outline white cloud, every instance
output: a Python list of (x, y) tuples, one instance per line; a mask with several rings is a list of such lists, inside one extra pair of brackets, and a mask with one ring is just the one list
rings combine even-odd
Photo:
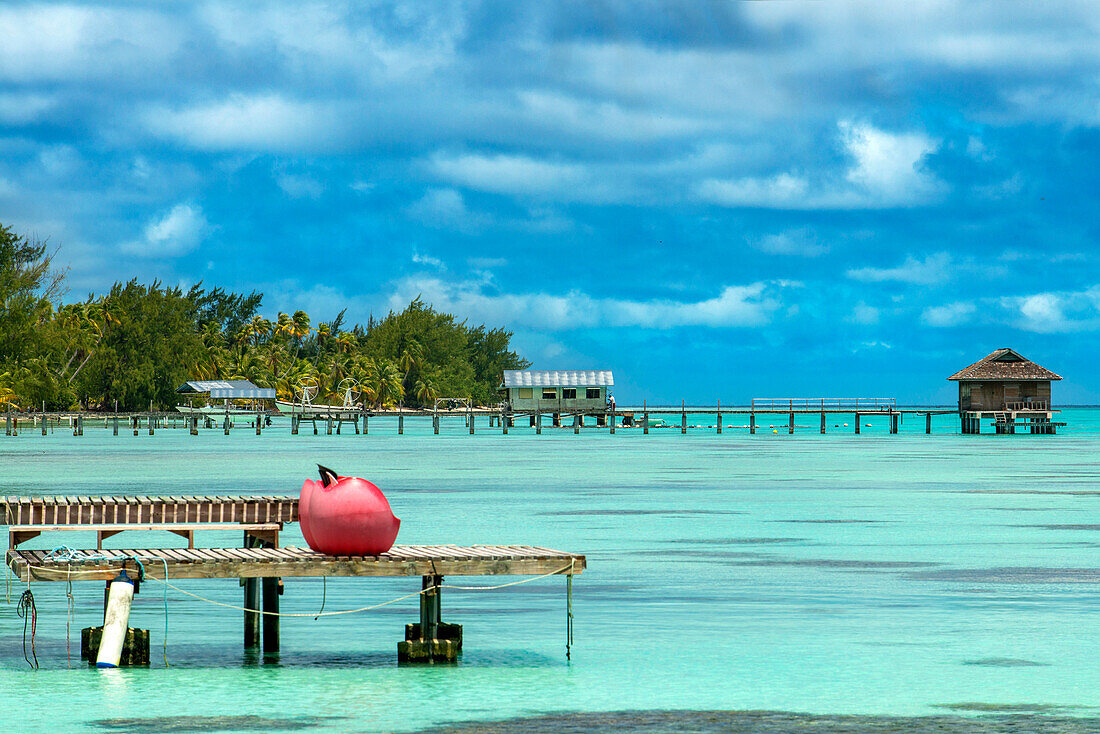
[(622, 105), (612, 101), (584, 101), (556, 92), (534, 91), (521, 91), (518, 95), (526, 115), (530, 117), (530, 125), (549, 126), (571, 135), (578, 135), (589, 138), (639, 142), (692, 134), (713, 126), (696, 119), (669, 114), (645, 107), (634, 110), (625, 109)]
[(276, 183), (287, 195), (293, 198), (300, 198), (319, 199), (324, 192), (325, 188), (324, 184), (311, 176), (285, 173), (278, 173), (276, 177)]
[(880, 309), (870, 306), (860, 301), (853, 309), (848, 319), (850, 322), (862, 325), (873, 325), (878, 323), (880, 318)]
[(593, 203), (603, 203), (627, 200), (635, 195), (630, 184), (621, 178), (609, 175), (607, 169), (599, 169), (576, 163), (543, 160), (521, 155), (486, 155), (474, 154), (452, 155), (437, 153), (429, 160), (428, 167), (436, 175), (454, 184), (481, 191), (540, 199), (550, 198), (562, 201), (585, 201)]
[(461, 314), (475, 322), (506, 323), (511, 327), (553, 330), (563, 330), (598, 327), (637, 327), (655, 329), (666, 329), (685, 326), (748, 327), (764, 325), (781, 305), (778, 285), (763, 283), (724, 287), (719, 296), (701, 301), (676, 301), (668, 299), (634, 300), (595, 297), (580, 291), (564, 293), (499, 293), (488, 288), (486, 280), (458, 282), (432, 277), (416, 276), (401, 281), (388, 299), (388, 306), (399, 309), (418, 295), (442, 310)]
[(924, 158), (937, 149), (938, 143), (920, 133), (891, 134), (868, 125), (843, 122), (840, 126), (847, 151), (855, 161), (844, 177), (851, 182), (870, 205), (877, 201), (879, 206), (908, 206), (926, 202), (942, 188), (942, 184), (923, 169)]
[(416, 264), (427, 265), (442, 270), (446, 269), (444, 262), (439, 258), (421, 253), (415, 249), (411, 257), (411, 261)]
[(811, 231), (800, 229), (767, 235), (758, 239), (750, 240), (749, 244), (755, 249), (769, 254), (802, 256), (803, 257), (816, 257), (828, 252), (829, 247), (818, 242)]
[(178, 204), (161, 217), (150, 221), (144, 229), (142, 239), (120, 245), (123, 251), (146, 257), (176, 257), (190, 252), (197, 248), (208, 233), (210, 229), (200, 207), (188, 204)]
[(935, 284), (950, 279), (952, 259), (948, 253), (936, 253), (919, 260), (909, 255), (900, 266), (889, 268), (864, 267), (847, 270), (847, 277), (864, 282), (875, 282), (896, 281), (914, 284), (927, 285)]
[(849, 166), (841, 173), (827, 173), (814, 180), (796, 172), (781, 172), (767, 177), (707, 178), (695, 185), (694, 193), (700, 200), (722, 206), (812, 210), (817, 209), (870, 209), (915, 206), (930, 202), (943, 191), (944, 184), (922, 168), (925, 157), (936, 150), (937, 144), (925, 135), (918, 133), (888, 133), (868, 125), (840, 122), (840, 142), (849, 158)]
[(0, 123), (7, 125), (22, 125), (37, 121), (53, 110), (58, 104), (57, 98), (52, 95), (33, 93), (0, 93)]
[(155, 108), (145, 113), (144, 121), (148, 129), (157, 135), (177, 140), (200, 149), (219, 150), (241, 149), (256, 150), (309, 150), (326, 149), (344, 137), (338, 115), (334, 107), (317, 102), (288, 98), (277, 94), (249, 95), (236, 93), (218, 102), (179, 108)]
[(1018, 304), (1019, 313), (1022, 318), (1022, 326), (1030, 331), (1045, 332), (1059, 332), (1069, 330), (1072, 325), (1067, 321), (1063, 308), (1063, 301), (1059, 295), (1052, 293), (1040, 293), (1027, 296), (1019, 299)]
[(976, 306), (970, 302), (954, 302), (945, 305), (925, 308), (922, 313), (921, 318), (922, 322), (932, 327), (952, 327), (967, 323), (976, 311)]
[(405, 210), (406, 215), (428, 226), (455, 230), (468, 233), (477, 231), (492, 221), (485, 215), (474, 213), (469, 210), (461, 193), (451, 187), (441, 189), (429, 189), (422, 198), (409, 205)]

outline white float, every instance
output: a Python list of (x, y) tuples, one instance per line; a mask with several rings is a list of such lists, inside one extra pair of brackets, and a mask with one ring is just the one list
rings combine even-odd
[(110, 585), (104, 624), (96, 662), (97, 668), (118, 668), (128, 628), (128, 624), (135, 587), (132, 581), (123, 569)]

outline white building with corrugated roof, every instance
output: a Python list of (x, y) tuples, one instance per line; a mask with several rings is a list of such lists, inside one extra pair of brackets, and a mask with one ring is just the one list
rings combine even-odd
[(595, 411), (605, 408), (610, 389), (614, 386), (612, 371), (606, 370), (505, 370), (501, 388), (507, 393), (505, 399), (512, 411), (555, 413), (577, 411)]

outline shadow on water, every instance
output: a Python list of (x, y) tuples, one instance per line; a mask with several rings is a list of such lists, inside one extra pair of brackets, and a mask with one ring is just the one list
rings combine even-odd
[(1100, 731), (1100, 719), (1056, 716), (1050, 714), (1065, 709), (1041, 704), (1005, 705), (986, 703), (944, 704), (948, 709), (986, 714), (972, 717), (955, 715), (907, 717), (817, 715), (769, 711), (633, 711), (594, 713), (560, 713), (487, 722), (462, 722), (419, 730), (418, 734), (578, 734), (590, 732), (638, 732), (644, 734), (754, 734), (895, 734), (899, 733), (928, 734), (1075, 734)]
[(275, 718), (247, 715), (226, 715), (224, 716), (175, 716), (118, 718), (95, 720), (91, 724), (104, 730), (152, 734), (182, 732), (249, 731), (296, 731), (332, 723), (341, 717), (313, 717)]

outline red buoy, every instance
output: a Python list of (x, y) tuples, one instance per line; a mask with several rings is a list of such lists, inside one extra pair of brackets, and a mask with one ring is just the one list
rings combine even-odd
[(388, 502), (382, 492), (372, 483), (361, 478), (339, 476), (327, 468), (319, 467), (322, 480), (305, 480), (301, 490), (299, 506), (299, 520), (303, 534), (311, 549), (330, 555), (378, 555), (389, 550), (396, 539), (401, 521), (394, 516)]

